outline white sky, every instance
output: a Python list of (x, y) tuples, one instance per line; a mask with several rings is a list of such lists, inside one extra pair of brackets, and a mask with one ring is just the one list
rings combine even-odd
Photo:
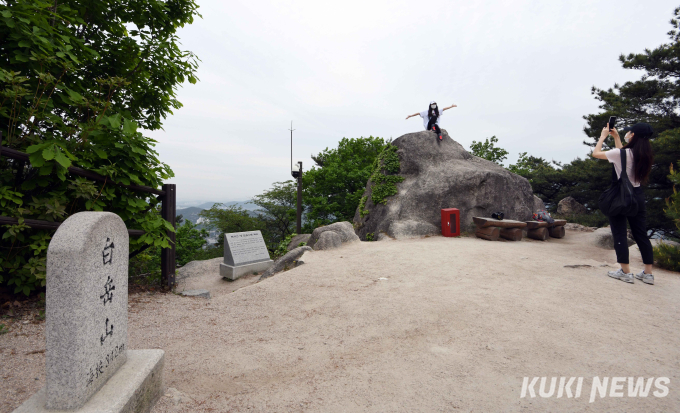
[(440, 125), (468, 150), (471, 142), (495, 135), (510, 154), (504, 165), (515, 162), (520, 152), (565, 162), (587, 155), (582, 115), (598, 112), (598, 104), (590, 92), (590, 87), (610, 88), (616, 83), (639, 79), (641, 72), (621, 69), (619, 54), (638, 53), (668, 42), (667, 31), (677, 0), (597, 0), (557, 1), (522, 0), (426, 1), (248, 1), (198, 0), (202, 17), (179, 32), (183, 50), (191, 50), (201, 58), (197, 85), (185, 84), (177, 93), (184, 107), (164, 121), (164, 131), (145, 132), (157, 140), (161, 160), (170, 165), (177, 176), (167, 182), (177, 184), (178, 202), (224, 201), (245, 200), (290, 177), (290, 124), (293, 120), (293, 161), (301, 160), (306, 171), (313, 165), (310, 155), (335, 146), (340, 139), (373, 136), (393, 138), (423, 129), (420, 116), (405, 120), (405, 116), (425, 110), (432, 99), (442, 107), (455, 103), (459, 107), (446, 111)]

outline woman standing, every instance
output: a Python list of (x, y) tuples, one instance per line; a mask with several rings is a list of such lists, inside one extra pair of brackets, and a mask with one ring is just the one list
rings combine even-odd
[(425, 111), (407, 116), (406, 120), (410, 118), (410, 117), (419, 116), (423, 119), (423, 124), (426, 130), (433, 130), (438, 137), (439, 141), (443, 140), (442, 139), (441, 130), (439, 126), (439, 119), (442, 115), (444, 111), (458, 106), (454, 104), (448, 107), (442, 109), (441, 113), (436, 103), (437, 102), (432, 101), (427, 111)]
[[(610, 131), (608, 125), (602, 130), (600, 138), (592, 154), (595, 158), (607, 160), (614, 165), (617, 177), (621, 177), (621, 149), (626, 150), (626, 173), (634, 189), (634, 195), (639, 206), (637, 215), (631, 217), (619, 216), (610, 216), (609, 220), (618, 262), (621, 266), (620, 270), (607, 272), (609, 276), (629, 283), (634, 283), (634, 277), (647, 284), (654, 285), (654, 278), (652, 274), (653, 252), (651, 243), (647, 236), (645, 199), (641, 184), (647, 181), (653, 162), (653, 153), (649, 140), (653, 133), (652, 127), (645, 123), (638, 123), (630, 127), (624, 129), (626, 145), (622, 146), (619, 134), (615, 128)], [(644, 270), (634, 275), (630, 272), (626, 220), (630, 226), (632, 233), (641, 253), (644, 265)], [(602, 151), (603, 142), (610, 133), (614, 137), (616, 149), (606, 151)]]

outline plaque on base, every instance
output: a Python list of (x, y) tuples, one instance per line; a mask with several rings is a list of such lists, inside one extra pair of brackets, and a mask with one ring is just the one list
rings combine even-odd
[(260, 231), (251, 231), (225, 234), (224, 247), (224, 262), (220, 264), (220, 274), (222, 277), (233, 281), (244, 275), (257, 272), (263, 272), (273, 264)]

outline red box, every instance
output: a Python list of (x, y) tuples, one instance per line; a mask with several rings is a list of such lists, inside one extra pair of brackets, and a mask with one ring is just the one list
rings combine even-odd
[(459, 209), (453, 208), (448, 208), (446, 209), (441, 209), (441, 214), (442, 236), (449, 237), (460, 236), (460, 214)]

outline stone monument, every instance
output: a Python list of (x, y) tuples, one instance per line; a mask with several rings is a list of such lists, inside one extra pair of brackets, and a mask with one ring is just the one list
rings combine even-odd
[(47, 255), (46, 296), (46, 386), (14, 412), (70, 411), (83, 412), (141, 412), (150, 410), (162, 391), (163, 350), (127, 350), (128, 271), (129, 243), (127, 228), (119, 216), (109, 212), (81, 212), (70, 217), (60, 225), (49, 245)]
[(224, 247), (224, 263), (220, 263), (220, 274), (222, 277), (233, 281), (246, 274), (265, 271), (273, 264), (260, 230), (256, 231), (251, 231), (225, 234)]

